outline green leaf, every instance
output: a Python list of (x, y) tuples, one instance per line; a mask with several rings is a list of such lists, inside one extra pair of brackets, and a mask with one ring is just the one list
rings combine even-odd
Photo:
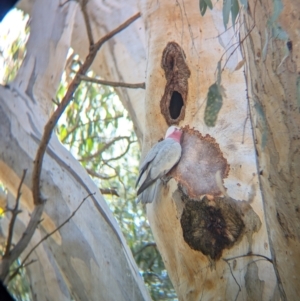
[(94, 142), (93, 139), (89, 138), (86, 140), (87, 146), (87, 151), (90, 152), (92, 151)]
[(238, 14), (239, 12), (239, 5), (238, 0), (232, 0), (231, 11), (232, 23), (233, 27), (235, 26), (235, 22)]
[(229, 17), (231, 9), (231, 0), (223, 0), (223, 21), (225, 29), (227, 29), (227, 25), (229, 21)]
[(220, 89), (221, 87), (216, 83), (215, 83), (209, 87), (209, 90), (207, 96), (207, 102), (204, 115), (204, 120), (206, 125), (211, 127), (215, 126), (218, 115), (219, 112), (222, 106), (222, 95)]
[(207, 5), (211, 10), (213, 7), (211, 0), (204, 0)]
[(200, 12), (203, 17), (206, 11), (207, 7), (207, 5), (206, 0), (200, 0), (199, 2)]
[(66, 129), (65, 125), (62, 125), (59, 129), (59, 139), (62, 140), (66, 137), (67, 133), (67, 129)]

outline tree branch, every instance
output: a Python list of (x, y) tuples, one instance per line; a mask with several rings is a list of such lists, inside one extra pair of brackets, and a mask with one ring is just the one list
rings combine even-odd
[(108, 163), (109, 162), (118, 160), (124, 156), (129, 150), (131, 144), (137, 141), (131, 141), (128, 137), (127, 139), (128, 143), (124, 152), (118, 156), (117, 157), (113, 157), (106, 160), (103, 160), (104, 163)]
[(102, 180), (108, 180), (113, 178), (117, 176), (116, 174), (112, 176), (102, 175), (98, 173), (91, 169), (87, 168), (86, 167), (86, 172), (87, 170), (88, 174), (94, 177), (98, 178)]
[(259, 254), (257, 254), (250, 252), (249, 253), (242, 255), (235, 256), (230, 258), (223, 258), (224, 261), (228, 261), (240, 258), (247, 257), (260, 257), (270, 262), (270, 263), (274, 263), (272, 262), (274, 261), (266, 256)]
[(40, 181), (43, 159), (46, 149), (58, 120), (73, 97), (74, 93), (81, 81), (80, 76), (85, 74), (90, 67), (98, 51), (105, 42), (124, 29), (141, 16), (139, 12), (115, 29), (103, 37), (95, 44), (90, 46), (90, 50), (84, 62), (80, 67), (74, 78), (70, 84), (66, 93), (59, 105), (50, 118), (45, 126), (43, 135), (39, 146), (36, 155), (33, 168), (32, 183), (32, 193), (35, 207), (28, 225), (20, 240), (10, 253), (6, 256), (4, 256), (0, 266), (0, 279), (4, 280), (7, 275), (11, 264), (25, 249), (33, 235), (42, 215), (44, 209), (45, 201), (41, 196), (40, 189)]
[(34, 210), (32, 213), (31, 218), (28, 224), (26, 229), (23, 234), (21, 238), (16, 245), (10, 252), (7, 256), (3, 256), (0, 266), (0, 280), (4, 281), (6, 278), (9, 272), (10, 265), (17, 259), (27, 246), (33, 235), (38, 224), (39, 224), (41, 216), (43, 212), (44, 207), (44, 203), (35, 206)]
[(66, 220), (55, 229), (51, 232), (44, 236), (29, 252), (25, 257), (22, 262), (22, 264), (17, 268), (19, 269), (25, 266), (25, 263), (29, 257), (33, 252), (40, 244), (51, 236), (56, 232), (62, 228), (65, 224), (71, 220), (71, 219), (77, 212), (85, 201), (85, 200), (89, 198), (91, 196), (96, 194), (94, 193), (90, 193), (84, 198), (78, 206)]
[(228, 267), (229, 265), (230, 272), (232, 276), (235, 281), (235, 282), (238, 286), (238, 291), (235, 298), (235, 301), (238, 299), (239, 294), (241, 291), (241, 287), (234, 275), (232, 271), (231, 265), (230, 264), (228, 260), (228, 259), (221, 258), (227, 263)]
[(133, 254), (134, 257), (145, 250), (146, 248), (151, 247), (157, 248), (157, 246), (155, 242), (151, 242), (146, 244), (145, 245), (135, 252)]
[(90, 47), (94, 45), (94, 40), (93, 38), (91, 26), (87, 12), (87, 6), (88, 0), (83, 0), (82, 2), (81, 9), (83, 14), (86, 27), (89, 41)]
[(16, 221), (17, 215), (22, 211), (18, 210), (20, 198), (21, 196), (21, 189), (26, 175), (27, 169), (25, 169), (24, 168), (22, 177), (17, 191), (16, 203), (14, 209), (11, 210), (12, 214), (11, 221), (10, 221), (8, 234), (6, 247), (4, 255), (4, 257), (7, 257), (9, 255), (11, 247), (13, 235), (14, 226)]
[(34, 163), (34, 167), (32, 180), (33, 184), (32, 191), (35, 205), (44, 203), (40, 196), (40, 178), (42, 167), (43, 158), (48, 144), (50, 140), (53, 130), (58, 120), (71, 100), (75, 91), (79, 85), (81, 80), (80, 76), (85, 74), (87, 72), (95, 58), (98, 51), (105, 42), (124, 29), (140, 17), (140, 13), (137, 13), (125, 22), (115, 29), (110, 32), (100, 39), (97, 43), (90, 47), (90, 51), (82, 65), (69, 86), (67, 91), (59, 106), (54, 112), (45, 126), (43, 136), (39, 147), (36, 156)]
[(23, 268), (24, 268), (37, 261), (38, 260), (34, 259), (32, 260), (26, 264), (22, 265), (23, 266), (18, 266), (9, 277), (7, 282), (9, 282), (18, 274), (20, 269)]
[[(89, 161), (94, 158), (97, 157), (98, 157), (106, 150), (117, 141), (120, 140), (126, 139), (128, 141), (128, 145), (130, 145), (130, 137), (124, 136), (120, 136), (113, 138), (111, 141), (106, 144), (99, 150), (95, 153), (88, 156), (83, 157), (80, 159), (79, 160), (80, 162), (85, 161)], [(127, 152), (126, 150), (125, 154)]]
[(118, 197), (119, 197), (119, 195), (116, 189), (112, 188), (107, 188), (103, 189), (105, 188), (100, 188), (100, 191), (102, 195), (106, 194), (107, 195), (114, 195)]
[(80, 78), (85, 81), (91, 82), (103, 85), (105, 85), (113, 87), (123, 87), (127, 88), (136, 89), (140, 88), (141, 89), (145, 89), (145, 83), (137, 83), (133, 84), (131, 83), (115, 82), (104, 80), (102, 80), (90, 77), (83, 75), (81, 75)]

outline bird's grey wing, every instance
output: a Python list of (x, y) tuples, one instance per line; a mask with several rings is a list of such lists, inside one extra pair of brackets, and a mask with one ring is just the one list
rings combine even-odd
[(156, 181), (156, 179), (152, 179), (150, 176), (150, 174), (151, 168), (148, 172), (147, 176), (143, 182), (142, 183), (137, 192), (137, 195), (141, 194), (141, 193)]
[(150, 178), (155, 179), (159, 178), (166, 174), (177, 164), (180, 159), (182, 151), (181, 144), (173, 140), (171, 140), (165, 145), (163, 150), (156, 156), (151, 165), (151, 169), (149, 173)]
[(177, 142), (172, 139), (164, 139), (165, 142), (159, 150), (159, 151), (151, 163), (151, 167), (150, 165), (147, 176), (138, 190), (137, 195), (138, 195), (146, 189), (151, 185), (159, 178), (167, 173), (176, 165), (179, 160), (181, 156), (181, 145)]
[(153, 201), (154, 200), (155, 200), (159, 190), (162, 184), (162, 181), (159, 179), (155, 181), (155, 183), (142, 192), (138, 197), (138, 202), (142, 201), (140, 202), (143, 204), (152, 203)]
[(138, 185), (142, 176), (145, 172), (147, 169), (149, 165), (153, 160), (159, 151), (161, 147), (161, 145), (163, 141), (161, 141), (154, 145), (147, 154), (142, 163), (139, 170), (139, 174), (138, 178), (136, 182), (136, 186), (135, 187)]

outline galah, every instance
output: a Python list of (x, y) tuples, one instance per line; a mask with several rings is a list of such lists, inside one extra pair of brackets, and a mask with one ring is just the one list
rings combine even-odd
[(141, 201), (143, 204), (150, 203), (154, 200), (159, 188), (162, 183), (162, 178), (177, 164), (180, 159), (182, 151), (181, 144), (181, 140), (182, 132), (179, 127), (174, 126), (168, 127), (165, 137), (165, 139), (159, 142), (152, 147), (141, 164), (139, 172), (139, 176), (136, 183), (136, 188), (139, 184), (140, 186), (137, 192), (138, 202)]

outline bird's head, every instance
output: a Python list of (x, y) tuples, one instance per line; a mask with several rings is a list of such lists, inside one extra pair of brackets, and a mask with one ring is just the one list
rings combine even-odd
[(178, 127), (176, 126), (172, 126), (170, 127), (169, 127), (166, 133), (165, 138), (170, 138), (175, 140), (180, 143), (182, 134), (182, 130)]

